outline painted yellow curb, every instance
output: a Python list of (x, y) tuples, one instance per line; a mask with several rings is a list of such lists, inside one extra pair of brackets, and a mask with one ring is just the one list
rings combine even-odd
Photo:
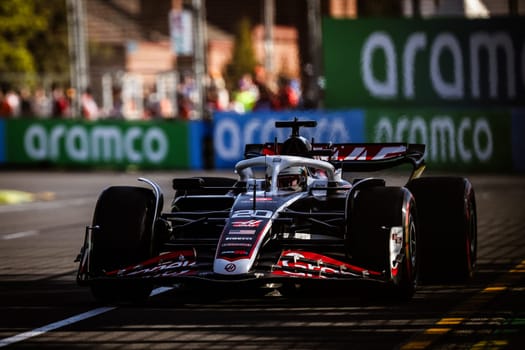
[(31, 202), (37, 200), (51, 200), (55, 198), (55, 194), (52, 192), (47, 192), (33, 193), (15, 190), (0, 189), (0, 205), (18, 204)]

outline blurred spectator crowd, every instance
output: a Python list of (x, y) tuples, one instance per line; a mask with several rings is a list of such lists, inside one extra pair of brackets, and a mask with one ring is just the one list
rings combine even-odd
[(264, 68), (257, 66), (255, 70), (254, 74), (248, 73), (243, 74), (239, 80), (235, 89), (231, 92), (226, 90), (224, 80), (220, 74), (211, 74), (207, 92), (207, 100), (209, 104), (209, 109), (225, 111), (228, 110), (240, 113), (255, 111), (284, 110), (297, 108), (300, 104), (301, 96), (300, 84), (298, 80), (292, 79), (282, 75), (275, 79), (268, 79)]
[[(127, 100), (122, 95), (122, 88), (113, 88), (112, 104), (111, 108), (103, 108), (101, 101), (97, 101), (89, 88), (77, 95), (74, 89), (55, 84), (47, 89), (41, 87), (35, 88), (24, 87), (17, 89), (3, 87), (0, 91), (0, 117), (9, 118), (76, 118), (73, 107), (73, 103), (78, 96), (81, 109), (82, 119), (93, 120), (108, 118), (117, 119), (156, 119), (165, 118), (198, 119), (203, 117), (198, 109), (198, 93), (194, 75), (186, 74), (181, 77), (176, 89), (176, 98), (172, 100), (160, 97), (154, 87), (143, 89), (141, 108), (136, 108), (136, 100)], [(227, 89), (225, 80), (219, 72), (211, 72), (206, 80), (205, 89), (205, 111), (210, 114), (216, 111), (233, 111), (239, 113), (255, 111), (285, 110), (299, 108), (301, 104), (301, 96), (300, 81), (282, 75), (274, 79), (268, 79), (263, 68), (258, 66), (254, 72), (243, 74), (233, 89)], [(177, 105), (174, 109), (171, 101), (176, 101)], [(132, 109), (135, 113), (128, 113)]]

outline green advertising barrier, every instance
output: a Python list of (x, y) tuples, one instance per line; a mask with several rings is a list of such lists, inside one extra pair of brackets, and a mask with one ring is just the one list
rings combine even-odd
[(388, 106), (416, 106), (420, 107), (445, 106), (523, 106), (525, 102), (525, 18), (521, 17), (484, 19), (443, 18), (439, 19), (323, 19), (323, 50), (324, 72), (326, 80), (325, 103), (326, 108), (344, 108)]
[(513, 171), (512, 139), (511, 124), (512, 120), (510, 111), (478, 111), (474, 110), (456, 111), (401, 109), (375, 110), (370, 108), (366, 113), (366, 137), (368, 142), (398, 142), (423, 143), (427, 145), (425, 160), (432, 170), (504, 172)]
[(106, 166), (115, 167), (136, 166), (142, 168), (171, 168), (188, 169), (195, 166), (190, 164), (190, 159), (188, 123), (176, 121), (104, 121), (92, 122), (73, 120), (38, 120), (17, 119), (7, 121), (5, 127), (6, 147), (5, 145), (6, 164), (45, 164), (67, 166)]

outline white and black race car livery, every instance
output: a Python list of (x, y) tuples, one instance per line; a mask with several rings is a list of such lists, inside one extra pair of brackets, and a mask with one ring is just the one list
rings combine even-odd
[[(244, 158), (235, 165), (235, 177), (198, 177), (173, 179), (174, 196), (170, 212), (163, 212), (163, 195), (159, 186), (151, 180), (139, 178), (147, 187), (114, 186), (106, 188), (98, 199), (91, 226), (87, 227), (84, 242), (79, 255), (78, 284), (90, 286), (94, 297), (102, 302), (141, 301), (148, 297), (153, 287), (163, 285), (184, 287), (211, 284), (219, 286), (241, 284), (290, 290), (290, 286), (307, 286), (311, 283), (339, 282), (344, 283), (368, 283), (373, 286), (387, 287), (389, 297), (410, 298), (416, 290), (418, 281), (461, 281), (471, 277), (475, 269), (477, 244), (476, 207), (473, 187), (467, 179), (458, 177), (423, 177), (425, 145), (419, 144), (395, 143), (376, 144), (362, 143), (331, 144), (309, 141), (299, 135), (300, 127), (316, 127), (315, 121), (276, 121), (276, 127), (292, 128), (292, 135), (285, 141), (246, 145)], [(408, 180), (401, 186), (392, 186), (382, 177), (362, 175), (402, 166), (410, 166)]]

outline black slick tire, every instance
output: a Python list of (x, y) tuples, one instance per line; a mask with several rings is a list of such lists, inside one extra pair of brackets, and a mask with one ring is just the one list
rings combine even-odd
[(101, 194), (97, 202), (93, 218), (92, 250), (90, 258), (90, 271), (96, 277), (91, 286), (91, 290), (95, 299), (102, 303), (139, 303), (145, 301), (151, 292), (152, 286), (141, 281), (133, 281), (104, 279), (105, 273), (129, 266), (152, 257), (152, 227), (154, 211), (154, 196), (151, 190), (139, 187), (119, 186), (106, 188)]
[(464, 283), (475, 273), (477, 256), (477, 228), (476, 205), (474, 190), (472, 185), (467, 179), (459, 177), (424, 177), (411, 181), (407, 186), (416, 199), (421, 237), (420, 253), (421, 263), (421, 281), (425, 283)]
[[(418, 275), (417, 226), (417, 219), (414, 199), (407, 189), (398, 187), (372, 187), (360, 190), (347, 206), (347, 213), (349, 229), (347, 236), (347, 250), (354, 264), (373, 271), (385, 273), (386, 277), (390, 282), (391, 289), (388, 296), (398, 300), (406, 300), (411, 298), (416, 291)], [(391, 227), (397, 227), (401, 235), (393, 241)], [(392, 257), (392, 244), (397, 242), (399, 251)]]

